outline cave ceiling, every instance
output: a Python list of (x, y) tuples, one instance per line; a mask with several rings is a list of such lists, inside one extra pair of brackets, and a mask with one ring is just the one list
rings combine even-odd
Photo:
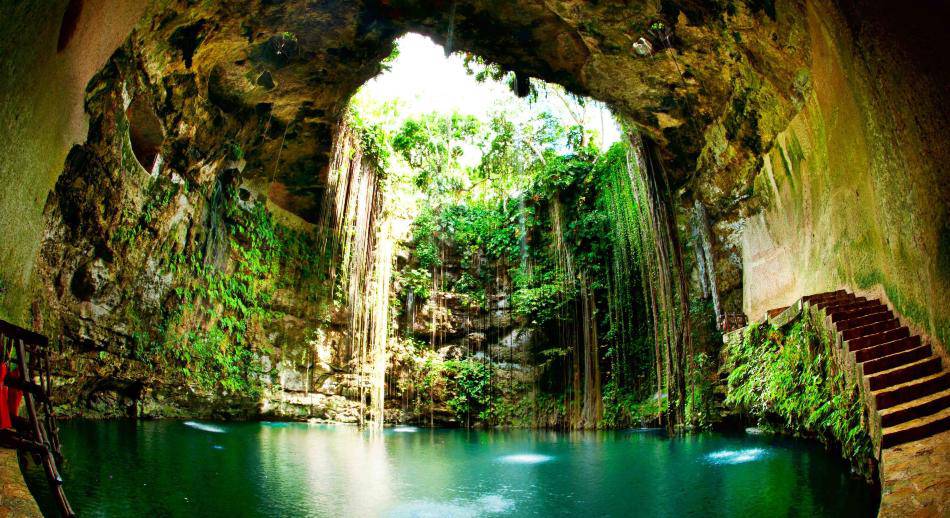
[[(226, 161), (214, 162), (234, 143), (242, 148), (241, 175), (259, 180), (275, 203), (313, 222), (317, 217), (335, 131), (351, 94), (381, 70), (380, 62), (390, 54), (393, 41), (405, 32), (419, 32), (454, 50), (474, 53), (519, 75), (559, 83), (571, 91), (607, 102), (623, 120), (656, 142), (673, 184), (685, 198), (703, 200), (714, 217), (737, 213), (747, 195), (762, 154), (801, 106), (810, 86), (806, 65), (809, 58), (802, 4), (796, 2), (690, 1), (471, 0), (467, 1), (370, 0), (358, 1), (259, 0), (252, 2), (160, 2), (152, 6), (123, 49), (148, 79), (130, 95), (147, 95), (164, 124), (166, 163), (182, 175), (205, 176)], [(653, 54), (641, 55), (633, 46), (641, 37), (651, 42)], [(655, 22), (661, 22), (667, 30), (656, 31)]]

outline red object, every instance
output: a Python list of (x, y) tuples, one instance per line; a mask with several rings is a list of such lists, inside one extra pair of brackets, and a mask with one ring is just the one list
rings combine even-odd
[[(13, 418), (17, 416), (19, 407), (23, 396), (22, 391), (18, 389), (10, 387), (7, 387), (7, 395), (6, 399), (7, 407), (7, 413), (12, 424)], [(14, 379), (23, 379), (19, 369), (12, 370), (7, 373), (7, 378)]]
[(6, 363), (0, 363), (0, 429), (12, 428), (12, 424), (7, 405), (7, 388), (4, 383), (8, 371)]

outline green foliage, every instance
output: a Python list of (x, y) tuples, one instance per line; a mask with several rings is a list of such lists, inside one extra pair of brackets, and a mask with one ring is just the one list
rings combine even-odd
[(685, 412), (688, 423), (696, 429), (707, 429), (712, 426), (713, 413), (714, 389), (717, 377), (712, 359), (704, 352), (694, 354), (689, 366)]
[(450, 360), (445, 362), (443, 366), (443, 373), (447, 380), (448, 393), (452, 396), (445, 402), (456, 415), (459, 420), (469, 420), (473, 417), (483, 420), (489, 419), (489, 412), (491, 396), (489, 389), (490, 385), (491, 373), (489, 364), (470, 359), (463, 360)]
[(604, 412), (602, 426), (606, 428), (616, 428), (632, 426), (642, 426), (648, 423), (654, 423), (662, 408), (666, 408), (666, 401), (665, 397), (658, 399), (654, 394), (643, 400), (640, 395), (622, 386), (617, 379), (610, 379), (603, 387)]
[(398, 273), (400, 279), (405, 292), (411, 292), (419, 299), (426, 299), (430, 296), (431, 280), (431, 274), (425, 270), (416, 268), (418, 269), (408, 269)]
[(480, 131), (480, 122), (474, 116), (465, 116), (455, 113), (448, 116), (433, 113), (417, 119), (406, 120), (402, 127), (392, 138), (392, 147), (412, 168), (415, 174), (414, 182), (417, 188), (428, 194), (430, 198), (438, 199), (462, 188), (464, 177), (459, 173), (465, 171), (458, 162), (464, 152), (464, 144), (469, 141)]
[(726, 403), (745, 408), (768, 424), (767, 419), (778, 418), (782, 426), (796, 433), (816, 436), (825, 441), (841, 445), (843, 455), (867, 474), (869, 462), (872, 457), (872, 444), (863, 424), (864, 406), (857, 387), (849, 387), (842, 372), (838, 372), (833, 356), (833, 340), (820, 331), (820, 324), (807, 315), (795, 322), (786, 333), (773, 327), (753, 324), (746, 329), (743, 339), (727, 345), (728, 392)]
[(425, 207), (413, 223), (412, 235), (412, 239), (414, 247), (414, 255), (416, 256), (419, 266), (424, 269), (431, 269), (441, 264), (440, 252), (438, 246), (438, 237), (436, 217), (431, 208)]
[(384, 175), (387, 170), (389, 165), (390, 156), (389, 145), (389, 136), (381, 125), (372, 123), (362, 116), (360, 112), (352, 107), (349, 112), (348, 123), (360, 142), (360, 148), (364, 157), (368, 158), (376, 164), (379, 172)]
[(511, 299), (513, 309), (516, 315), (521, 317), (534, 326), (542, 326), (552, 321), (560, 316), (568, 301), (572, 300), (575, 295), (575, 287), (560, 278), (557, 272), (551, 271), (542, 271), (532, 276), (531, 284), (525, 286), (523, 282), (515, 283), (520, 286), (513, 293)]
[(234, 141), (230, 141), (225, 145), (228, 151), (228, 155), (231, 159), (236, 160), (242, 160), (244, 157), (244, 151), (240, 144)]
[[(145, 328), (134, 309), (128, 317), (133, 327), (132, 340), (136, 356), (149, 364), (163, 364), (174, 369), (202, 389), (253, 396), (259, 393), (262, 373), (256, 357), (268, 352), (252, 340), (278, 315), (271, 309), (276, 290), (283, 286), (293, 286), (316, 302), (324, 297), (321, 257), (313, 252), (317, 250), (315, 236), (275, 224), (262, 203), (257, 203), (251, 211), (240, 208), (234, 190), (226, 190), (222, 207), (210, 209), (221, 211), (224, 223), (221, 229), (229, 251), (230, 267), (221, 268), (200, 249), (179, 251), (171, 254), (165, 267), (177, 282), (157, 329)], [(138, 221), (150, 222), (150, 207), (160, 207), (169, 201), (165, 190), (157, 190), (146, 204)]]
[(381, 72), (386, 72), (390, 71), (394, 62), (399, 58), (400, 54), (400, 50), (397, 42), (393, 41), (389, 55), (380, 62)]
[(505, 78), (509, 73), (503, 69), (497, 64), (489, 62), (480, 56), (467, 52), (463, 54), (463, 66), (467, 74), (473, 76), (477, 82), (482, 83), (490, 80), (498, 82)]
[(138, 211), (127, 208), (123, 210), (123, 224), (113, 234), (111, 238), (112, 242), (117, 245), (133, 245), (145, 232), (150, 231), (160, 212), (170, 205), (172, 201), (179, 193), (181, 189), (181, 185), (172, 182), (163, 176), (151, 181), (145, 193), (146, 201)]

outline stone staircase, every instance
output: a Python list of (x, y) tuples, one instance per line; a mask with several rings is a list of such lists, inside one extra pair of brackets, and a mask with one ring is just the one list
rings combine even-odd
[(885, 304), (879, 300), (856, 296), (843, 290), (803, 297), (798, 305), (799, 312), (807, 306), (824, 313), (826, 327), (835, 331), (840, 349), (860, 380), (871, 418), (871, 434), (878, 452), (905, 443), (925, 438), (950, 429), (950, 372), (930, 345), (911, 333)]

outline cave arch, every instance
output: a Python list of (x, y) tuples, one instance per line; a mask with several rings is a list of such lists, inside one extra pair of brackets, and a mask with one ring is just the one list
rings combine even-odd
[(162, 124), (154, 110), (143, 96), (136, 96), (126, 109), (126, 115), (129, 125), (129, 140), (132, 151), (139, 164), (146, 171), (151, 173), (159, 161), (161, 147), (164, 140), (164, 132)]

